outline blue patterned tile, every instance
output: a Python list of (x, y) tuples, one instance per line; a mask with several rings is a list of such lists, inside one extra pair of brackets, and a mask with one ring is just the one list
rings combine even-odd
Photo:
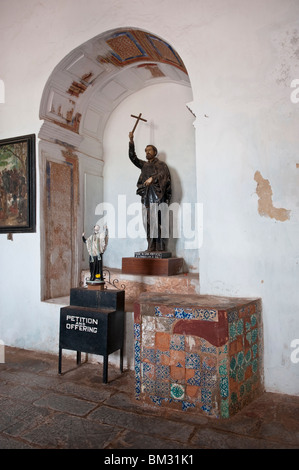
[(134, 339), (140, 341), (140, 324), (138, 323), (134, 323)]
[(201, 311), (201, 317), (200, 317), (202, 320), (213, 321), (217, 319), (217, 310), (210, 310), (204, 309), (202, 310)]
[(185, 349), (185, 336), (183, 335), (171, 335), (170, 340), (170, 349), (184, 351)]
[(153, 395), (155, 394), (155, 390), (156, 384), (155, 380), (150, 379), (146, 379), (142, 381), (142, 388), (145, 393)]
[(201, 402), (205, 404), (211, 404), (212, 402), (212, 393), (211, 391), (206, 389), (202, 389), (201, 394)]
[(155, 388), (156, 392), (156, 396), (167, 398), (170, 396), (170, 383), (166, 381), (156, 381), (156, 386)]
[(183, 399), (182, 404), (182, 411), (186, 411), (190, 408), (194, 408), (195, 407), (195, 403), (191, 403), (187, 401), (184, 401)]
[(201, 352), (213, 353), (216, 354), (217, 352), (217, 348), (209, 343), (205, 340), (203, 340), (201, 348)]
[(150, 395), (149, 397), (152, 402), (156, 405), (161, 406), (164, 400), (161, 397), (153, 395)]
[(160, 307), (155, 307), (155, 316), (160, 317), (162, 317), (163, 316), (160, 310)]
[(175, 308), (175, 317), (180, 319), (184, 319), (185, 317), (184, 313), (184, 309), (182, 308)]
[(140, 351), (141, 353), (140, 343), (139, 341), (135, 341), (134, 346), (134, 353), (135, 363), (140, 363)]
[(139, 379), (140, 379), (141, 375), (141, 366), (140, 361), (139, 363), (135, 363), (135, 368), (134, 366), (135, 373), (135, 377)]
[(156, 350), (156, 364), (162, 364), (162, 365), (166, 363), (162, 361), (166, 359), (164, 358), (169, 358), (170, 356), (170, 352), (168, 351), (164, 351)]
[(203, 387), (206, 388), (215, 388), (215, 387), (217, 383), (217, 376), (210, 371), (206, 370), (203, 372), (202, 370), (201, 378), (201, 382)]
[(202, 406), (201, 405), (201, 409), (205, 412), (210, 415), (211, 413), (212, 407), (210, 405), (206, 405), (206, 404)]
[(199, 369), (200, 367), (200, 357), (198, 354), (194, 353), (186, 353), (185, 362), (185, 367), (191, 369)]
[(154, 364), (155, 362), (155, 349), (149, 348), (143, 348), (141, 356), (142, 357), (142, 361), (148, 360), (150, 363)]
[(200, 386), (201, 382), (201, 377), (200, 370), (195, 370), (195, 375), (187, 380), (187, 384), (190, 385)]
[(144, 379), (148, 378), (152, 378), (154, 377), (155, 369), (153, 364), (145, 363), (143, 361), (142, 366), (142, 371), (143, 377)]
[(156, 365), (156, 378), (159, 380), (163, 379), (165, 380), (170, 378), (170, 367), (165, 365)]

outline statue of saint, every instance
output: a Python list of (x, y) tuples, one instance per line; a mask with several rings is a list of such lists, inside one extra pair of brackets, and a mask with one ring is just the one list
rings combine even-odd
[(98, 280), (99, 281), (103, 281), (102, 264), (102, 255), (106, 248), (108, 241), (108, 231), (106, 225), (102, 231), (99, 225), (95, 225), (93, 234), (86, 239), (84, 232), (82, 235), (83, 242), (86, 244), (87, 250), (89, 254), (90, 278), (89, 280), (92, 281)]
[(166, 247), (166, 239), (161, 237), (163, 233), (161, 230), (163, 220), (161, 220), (161, 211), (159, 207), (163, 202), (169, 205), (171, 197), (171, 176), (167, 165), (156, 157), (158, 152), (155, 146), (151, 145), (147, 145), (145, 149), (146, 161), (138, 159), (135, 150), (133, 132), (129, 132), (129, 157), (133, 164), (138, 167), (141, 171), (137, 184), (137, 189), (136, 193), (141, 196), (143, 212), (143, 219), (147, 237), (148, 244), (147, 251), (151, 252), (156, 251), (165, 251)]

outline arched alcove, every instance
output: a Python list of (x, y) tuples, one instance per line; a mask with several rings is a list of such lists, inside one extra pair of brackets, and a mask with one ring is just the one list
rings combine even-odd
[(172, 83), (191, 87), (187, 71), (181, 58), (174, 48), (163, 39), (149, 32), (135, 28), (122, 28), (103, 33), (91, 39), (68, 54), (54, 69), (45, 86), (40, 107), (40, 119), (44, 120), (39, 135), (39, 153), (41, 196), (41, 261), (42, 283), (41, 295), (43, 300), (68, 295), (70, 287), (78, 285), (80, 271), (84, 264), (84, 253), (82, 249), (81, 235), (84, 225), (90, 225), (96, 221), (90, 218), (90, 205), (100, 202), (102, 197), (104, 156), (103, 151), (103, 139), (105, 127), (108, 119), (120, 103), (134, 93), (154, 84)]

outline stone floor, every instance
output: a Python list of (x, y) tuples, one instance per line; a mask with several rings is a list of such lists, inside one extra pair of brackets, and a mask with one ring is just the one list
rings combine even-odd
[(182, 452), (187, 455), (196, 455), (197, 449), (299, 449), (299, 397), (270, 393), (266, 393), (232, 418), (223, 421), (192, 413), (166, 410), (162, 410), (157, 406), (143, 408), (134, 396), (134, 373), (126, 370), (122, 375), (117, 368), (109, 365), (108, 384), (102, 384), (102, 365), (86, 362), (77, 368), (75, 357), (64, 356), (62, 363), (62, 375), (57, 375), (58, 357), (53, 355), (5, 347), (5, 363), (0, 365), (0, 449), (103, 449), (111, 455), (119, 455), (126, 450), (125, 455), (135, 454), (133, 450), (146, 449), (169, 455), (171, 449), (175, 450), (176, 455)]

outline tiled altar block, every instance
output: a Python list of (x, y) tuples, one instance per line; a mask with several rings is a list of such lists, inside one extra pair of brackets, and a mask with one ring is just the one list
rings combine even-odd
[(134, 308), (136, 398), (147, 403), (152, 403), (164, 407), (195, 411), (215, 417), (226, 418), (233, 415), (263, 392), (263, 336), (261, 306), (261, 300), (212, 296), (151, 293), (141, 294)]

